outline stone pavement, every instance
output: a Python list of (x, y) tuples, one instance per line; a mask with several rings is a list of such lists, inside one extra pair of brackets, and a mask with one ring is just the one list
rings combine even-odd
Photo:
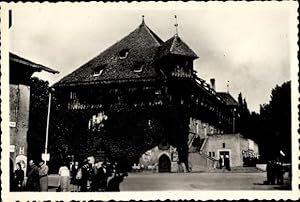
[[(204, 172), (200, 173), (129, 173), (128, 176), (120, 186), (121, 191), (152, 191), (175, 190), (244, 190), (286, 190), (291, 189), (291, 180), (289, 176), (285, 173), (284, 180), (284, 185), (264, 185), (263, 183), (266, 179), (266, 173), (264, 172), (243, 173), (237, 172)], [(49, 192), (55, 192), (58, 184), (59, 175), (49, 175)], [(72, 188), (72, 185), (69, 187)]]

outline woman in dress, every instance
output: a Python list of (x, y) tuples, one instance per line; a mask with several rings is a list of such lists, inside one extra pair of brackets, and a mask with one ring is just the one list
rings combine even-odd
[(24, 179), (24, 171), (23, 171), (20, 163), (18, 162), (16, 165), (16, 169), (14, 175), (14, 191), (22, 191), (22, 187)]
[(62, 163), (64, 164), (60, 167), (59, 172), (60, 179), (59, 182), (60, 191), (65, 192), (69, 191), (69, 186), (70, 176), (70, 172), (67, 166), (66, 167), (66, 163)]

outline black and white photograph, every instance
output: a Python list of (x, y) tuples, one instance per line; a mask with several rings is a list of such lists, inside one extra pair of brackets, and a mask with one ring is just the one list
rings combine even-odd
[(297, 43), (298, 39), (297, 2), (211, 2), (73, 3), (1, 3), (1, 118), (2, 142), (1, 175), (2, 189), (7, 201), (91, 199), (134, 199), (138, 200), (157, 199), (299, 199), (298, 187), (299, 183), (298, 100), (298, 76)]

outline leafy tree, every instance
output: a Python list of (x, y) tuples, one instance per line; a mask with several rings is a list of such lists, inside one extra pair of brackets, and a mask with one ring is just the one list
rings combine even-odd
[(250, 112), (248, 108), (246, 98), (244, 98), (242, 97), (242, 93), (239, 93), (238, 98), (239, 107), (238, 112), (239, 110), (239, 116), (237, 122), (237, 131), (243, 134), (244, 136), (249, 137), (249, 130), (251, 127), (249, 126), (250, 116)]
[(279, 151), (282, 150), (286, 155), (285, 161), (290, 162), (291, 160), (291, 90), (290, 81), (284, 83), (280, 86), (276, 85), (274, 89), (272, 89), (269, 103), (264, 104), (260, 106), (260, 113), (252, 112), (250, 113), (249, 108), (248, 110), (246, 99), (242, 97), (241, 92), (238, 96), (239, 108), (239, 112), (240, 116), (238, 120), (238, 131), (246, 137), (251, 139), (258, 143), (261, 157), (262, 160), (274, 159), (279, 156)]
[[(30, 89), (31, 87), (30, 96), (29, 123), (29, 127), (27, 139), (28, 145), (28, 158), (37, 161), (41, 161), (41, 155), (45, 150), (45, 139), (46, 132), (47, 118), (49, 99), (49, 94), (50, 90), (48, 81), (42, 80), (36, 77), (32, 77), (30, 83)], [(57, 116), (56, 112), (58, 111), (60, 105), (58, 105), (56, 100), (54, 96), (52, 96), (50, 117), (48, 145), (48, 153), (50, 153), (50, 162), (48, 162), (50, 166), (50, 172), (56, 172), (57, 168), (60, 164), (66, 157), (68, 150), (68, 145), (66, 140), (67, 136), (65, 135), (67, 130), (64, 126), (61, 121), (64, 116)], [(65, 114), (63, 113), (59, 113), (60, 115)]]
[(272, 89), (270, 103), (260, 106), (260, 113), (262, 125), (261, 133), (265, 137), (260, 140), (264, 145), (264, 147), (262, 147), (262, 151), (265, 156), (269, 158), (276, 158), (281, 150), (287, 155), (285, 160), (290, 162), (291, 158), (291, 82), (289, 81), (284, 83), (280, 86), (276, 85), (275, 89)]

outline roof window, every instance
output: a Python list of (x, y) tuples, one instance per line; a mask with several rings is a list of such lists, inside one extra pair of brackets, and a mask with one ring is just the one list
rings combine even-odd
[(144, 65), (142, 64), (143, 65), (138, 65), (134, 66), (133, 70), (135, 73), (139, 73), (143, 71)]
[(126, 59), (128, 55), (129, 51), (129, 49), (122, 49), (119, 53), (119, 59)]
[(106, 65), (100, 65), (102, 66), (98, 66), (94, 69), (93, 76), (93, 77), (100, 76), (103, 72)]

